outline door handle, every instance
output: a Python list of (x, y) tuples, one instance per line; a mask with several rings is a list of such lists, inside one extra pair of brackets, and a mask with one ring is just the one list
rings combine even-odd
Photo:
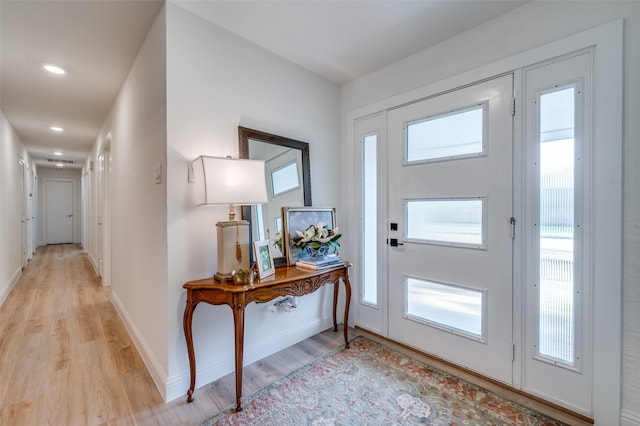
[(399, 240), (397, 238), (393, 238), (391, 239), (387, 239), (387, 245), (388, 243), (391, 247), (395, 247), (402, 246), (405, 244), (397, 241)]
[(73, 216), (74, 215), (70, 214), (66, 216), (69, 218)]

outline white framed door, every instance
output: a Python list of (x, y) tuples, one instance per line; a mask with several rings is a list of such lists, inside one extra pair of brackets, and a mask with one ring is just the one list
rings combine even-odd
[(512, 253), (512, 129), (513, 75), (506, 75), (388, 111), (388, 211), (390, 244), (388, 254), (389, 337), (508, 384), (513, 382)]
[(74, 186), (73, 181), (67, 180), (46, 180), (46, 244), (55, 244), (74, 243), (74, 238), (73, 232), (74, 226)]
[(20, 159), (19, 164), (19, 170), (20, 192), (19, 196), (20, 202), (20, 218), (21, 240), (21, 265), (22, 267), (26, 266), (29, 257), (28, 254), (28, 212), (28, 200), (27, 195), (28, 191), (27, 186), (27, 167), (24, 161)]
[(36, 182), (37, 178), (32, 168), (30, 168), (28, 175), (27, 213), (28, 227), (28, 259), (32, 258), (35, 252), (36, 244), (36, 213), (37, 186)]
[(110, 236), (111, 232), (111, 214), (111, 169), (112, 165), (111, 142), (111, 137), (109, 134), (105, 143), (98, 157), (98, 266), (103, 287), (111, 285), (111, 240)]

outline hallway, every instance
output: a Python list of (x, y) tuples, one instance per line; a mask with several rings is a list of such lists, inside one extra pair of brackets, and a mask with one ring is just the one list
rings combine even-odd
[(164, 403), (161, 398), (110, 301), (110, 288), (101, 286), (91, 267), (88, 259), (79, 246), (68, 244), (40, 247), (0, 310), (0, 425), (66, 424), (88, 425), (115, 421), (120, 424), (134, 424), (133, 414), (147, 407)]

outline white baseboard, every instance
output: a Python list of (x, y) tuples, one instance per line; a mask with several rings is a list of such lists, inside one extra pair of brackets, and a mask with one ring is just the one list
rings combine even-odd
[[(325, 330), (333, 325), (332, 318), (327, 317), (311, 323), (302, 328), (284, 333), (271, 335), (269, 339), (258, 344), (248, 345), (245, 341), (244, 361), (245, 365), (255, 362)], [(198, 362), (197, 367), (197, 375), (196, 388), (204, 386), (233, 371), (235, 359), (233, 355), (210, 362)], [(168, 381), (165, 402), (169, 402), (177, 398), (185, 398), (190, 382), (190, 375), (188, 371), (182, 374), (171, 377)]]
[(622, 410), (621, 413), (621, 426), (640, 426), (640, 413), (633, 413), (630, 411), (626, 410)]
[(128, 313), (119, 299), (116, 293), (112, 291), (112, 302), (126, 329), (140, 355), (156, 386), (162, 396), (166, 402), (167, 377), (160, 364), (148, 345), (142, 335), (138, 330)]
[(9, 283), (6, 289), (0, 292), (0, 305), (1, 307), (10, 293), (15, 286), (21, 276), (22, 272), (22, 268), (18, 268), (14, 273), (9, 280)]
[(88, 257), (95, 273), (97, 275), (95, 276), (100, 276), (99, 271), (98, 263), (97, 262), (89, 251), (86, 251)]

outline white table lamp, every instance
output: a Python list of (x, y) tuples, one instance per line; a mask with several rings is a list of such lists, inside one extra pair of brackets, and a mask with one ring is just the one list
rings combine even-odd
[(221, 282), (232, 280), (232, 271), (241, 269), (246, 270), (250, 269), (249, 222), (243, 220), (235, 221), (235, 205), (254, 205), (266, 203), (268, 199), (266, 186), (264, 161), (260, 160), (237, 159), (206, 156), (201, 156), (192, 161), (190, 172), (190, 181), (196, 183), (196, 205), (201, 206), (206, 205), (210, 206), (229, 205), (229, 220), (217, 222), (218, 262), (218, 268), (214, 277)]

